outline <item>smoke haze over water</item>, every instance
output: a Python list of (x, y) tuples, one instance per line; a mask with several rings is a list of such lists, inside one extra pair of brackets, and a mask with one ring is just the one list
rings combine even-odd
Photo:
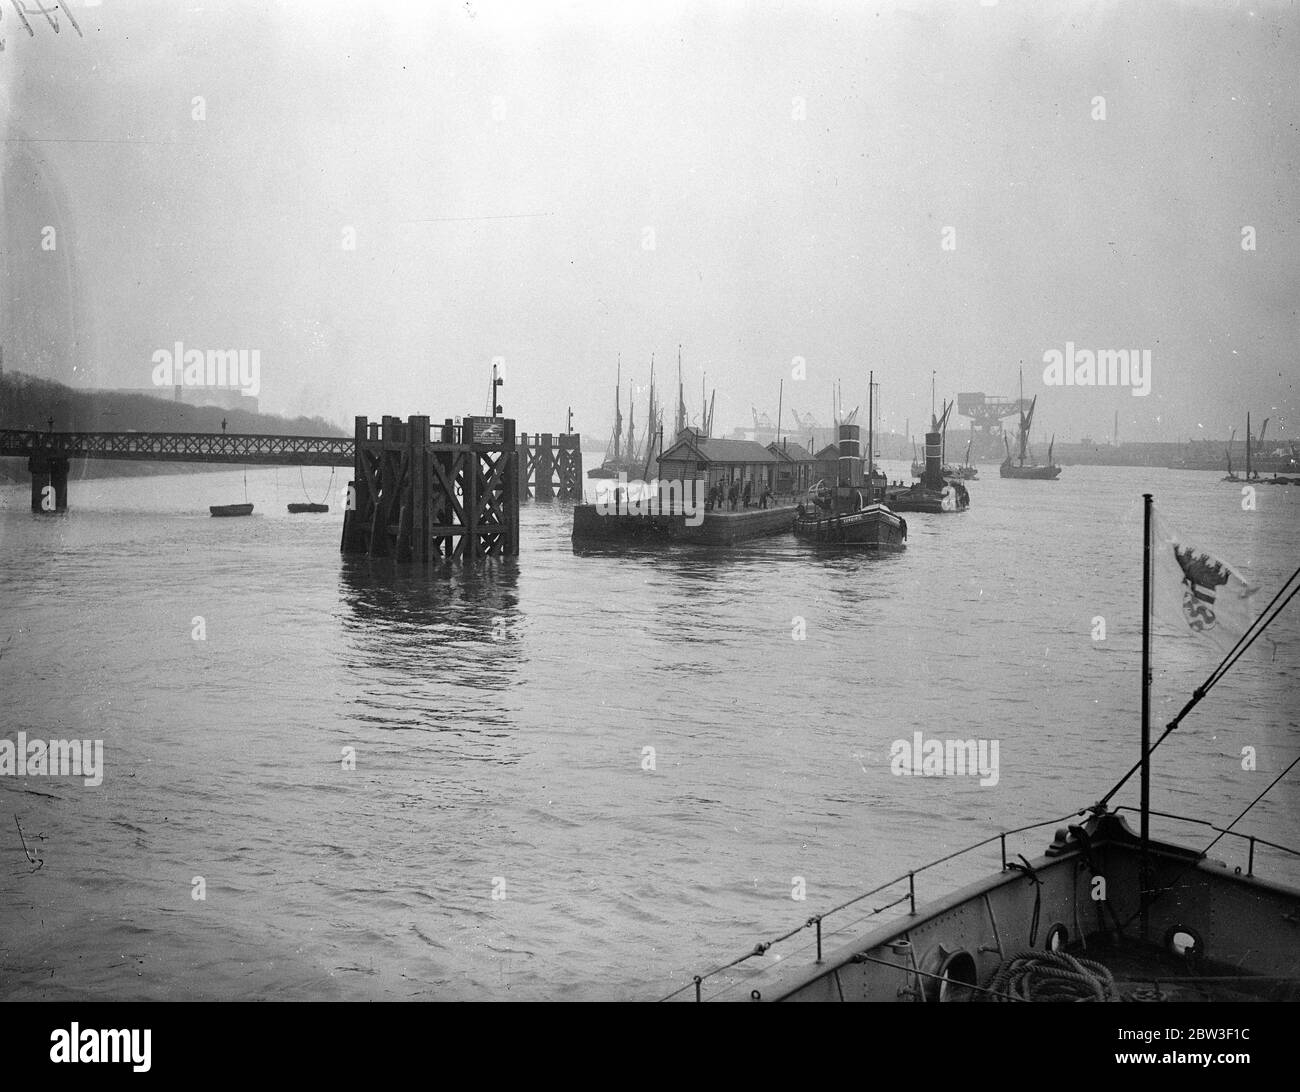
[[(602, 439), (611, 421), (614, 361), (622, 353), (625, 378), (647, 381), (650, 353), (671, 375), (682, 343), (688, 404), (696, 411), (704, 368), (722, 429), (749, 422), (751, 405), (774, 416), (782, 377), (785, 406), (829, 420), (832, 380), (843, 379), (847, 404), (864, 401), (867, 368), (881, 380), (885, 428), (928, 414), (931, 369), (944, 396), (967, 390), (1013, 395), (1022, 360), (1027, 394), (1041, 394), (1035, 427), (1067, 439), (1109, 435), (1116, 410), (1123, 439), (1226, 436), (1252, 410), (1292, 439), (1300, 263), (1297, 212), (1300, 27), (1294, 10), (1277, 4), (681, 4), (651, 11), (571, 4), (140, 3), (70, 6), (81, 29), (0, 17), (0, 116), (3, 127), (3, 364), (80, 386), (147, 387), (157, 348), (260, 349), (264, 410), (330, 416), (483, 413), (491, 359), (505, 358), (504, 408), (527, 429), (560, 431), (570, 404), (579, 430)], [(1152, 394), (1134, 399), (1125, 388), (1044, 388), (1042, 354), (1070, 343), (1091, 349), (1151, 349)], [(807, 359), (807, 380), (791, 380), (792, 358)]]

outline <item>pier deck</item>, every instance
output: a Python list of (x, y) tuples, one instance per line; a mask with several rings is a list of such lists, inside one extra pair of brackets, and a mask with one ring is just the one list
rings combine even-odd
[(717, 510), (704, 513), (700, 525), (690, 527), (684, 515), (649, 515), (622, 513), (603, 513), (597, 505), (586, 504), (575, 506), (572, 537), (575, 545), (597, 544), (673, 542), (708, 545), (728, 545), (745, 540), (791, 532), (796, 508), (793, 504), (733, 511)]

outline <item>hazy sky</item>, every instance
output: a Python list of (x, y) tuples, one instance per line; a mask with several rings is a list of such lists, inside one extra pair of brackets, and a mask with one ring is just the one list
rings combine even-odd
[[(1224, 435), (1251, 411), (1295, 439), (1300, 244), (1300, 17), (1291, 4), (1027, 2), (568, 4), (551, 3), (175, 2), (63, 0), (82, 30), (29, 15), (30, 35), (11, 0), (0, 0), (0, 124), (4, 134), (3, 333), (6, 366), (83, 385), (147, 386), (159, 347), (260, 349), (263, 409), (350, 421), (352, 415), (483, 413), (492, 357), (505, 358), (505, 410), (526, 429), (561, 431), (570, 404), (579, 430), (604, 437), (611, 421), (615, 362), (644, 384), (651, 356), (673, 378), (679, 342), (692, 412), (705, 369), (722, 430), (750, 422), (750, 405), (775, 416), (781, 377), (787, 406), (829, 421), (832, 380), (842, 379), (849, 404), (865, 400), (867, 369), (876, 369), (888, 428), (928, 414), (931, 370), (947, 397), (967, 389), (1014, 395), (1020, 361), (1045, 435), (1107, 437), (1117, 409), (1122, 438)], [(1044, 388), (1043, 354), (1068, 342), (1085, 349), (1151, 349), (1151, 394), (1135, 398), (1128, 388)], [(792, 379), (793, 358), (806, 360), (806, 379)]]

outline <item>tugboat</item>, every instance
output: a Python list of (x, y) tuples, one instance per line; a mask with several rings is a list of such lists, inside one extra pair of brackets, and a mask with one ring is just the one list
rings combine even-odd
[(960, 480), (952, 480), (944, 472), (942, 464), (942, 438), (939, 419), (932, 418), (931, 430), (925, 435), (925, 460), (919, 481), (908, 486), (898, 485), (886, 489), (884, 499), (894, 512), (944, 513), (965, 511), (970, 505), (969, 492)]
[[(853, 423), (856, 409), (838, 427), (838, 471), (836, 483), (833, 487), (820, 480), (809, 490), (807, 501), (798, 506), (793, 527), (795, 535), (821, 546), (852, 546), (883, 550), (902, 550), (906, 547), (907, 523), (884, 503), (873, 464), (864, 480), (859, 426)], [(870, 418), (874, 405), (874, 383), (870, 383), (869, 403), (868, 452), (872, 451), (874, 439)]]
[[(833, 488), (820, 481), (810, 489), (807, 502), (800, 505), (794, 521), (794, 533), (799, 537), (827, 546), (861, 546), (869, 549), (900, 550), (906, 548), (907, 528), (906, 521), (880, 502), (867, 502), (864, 493), (865, 487), (847, 487), (842, 483)], [(842, 429), (855, 427), (845, 425)]]
[(1013, 463), (1009, 445), (1004, 435), (1004, 443), (1006, 447), (1006, 458), (1000, 466), (1000, 477), (1039, 480), (1054, 480), (1061, 474), (1061, 467), (1054, 465), (1052, 461), (1052, 449), (1054, 445), (1054, 436), (1049, 444), (1048, 465), (1041, 465), (1032, 463), (1026, 464), (1028, 453), (1028, 439), (1036, 403), (1036, 395), (1032, 401), (1027, 414), (1023, 408), (1023, 368), (1020, 377), (1020, 388), (1019, 451), (1018, 462)]

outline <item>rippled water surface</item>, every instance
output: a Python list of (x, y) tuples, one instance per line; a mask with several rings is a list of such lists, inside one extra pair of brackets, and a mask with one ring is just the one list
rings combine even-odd
[[(1261, 488), (1255, 513), (1215, 474), (1070, 466), (1056, 483), (1002, 481), (985, 466), (964, 515), (909, 515), (909, 549), (897, 556), (817, 555), (786, 535), (719, 554), (694, 548), (629, 556), (574, 556), (564, 504), (526, 506), (521, 557), (469, 568), (419, 570), (339, 555), (340, 512), (289, 517), (284, 504), (305, 498), (295, 470), (249, 472), (252, 519), (211, 520), (205, 506), (243, 499), (239, 473), (73, 482), (67, 516), (31, 516), (26, 486), (0, 489), (0, 738), (102, 738), (107, 772), (97, 789), (72, 778), (0, 778), (0, 998), (651, 998), (897, 873), (1008, 827), (1061, 816), (1100, 797), (1137, 756), (1141, 491), (1151, 489), (1166, 517), (1244, 567), (1269, 596), (1297, 563), (1300, 488)], [(1155, 806), (1226, 823), (1300, 750), (1296, 705), (1300, 625), (1295, 608), (1272, 632), (1278, 647), (1249, 656), (1157, 754)], [(999, 740), (998, 783), (891, 775), (891, 742), (924, 736)], [(1166, 721), (1216, 661), (1208, 648), (1183, 639), (1158, 644), (1156, 720)], [(1294, 779), (1277, 788), (1241, 825), (1281, 843), (1300, 844), (1300, 792)], [(921, 881), (922, 899), (987, 870), (985, 856)], [(14, 815), (46, 864), (34, 873), (24, 861)], [(305, 484), (318, 500), (329, 473), (311, 470)], [(1257, 748), (1259, 771), (1241, 770), (1244, 746)], [(1261, 871), (1284, 874), (1284, 861), (1261, 854)], [(807, 901), (792, 901), (795, 876), (805, 881)], [(1051, 830), (1022, 848), (1041, 853)]]

